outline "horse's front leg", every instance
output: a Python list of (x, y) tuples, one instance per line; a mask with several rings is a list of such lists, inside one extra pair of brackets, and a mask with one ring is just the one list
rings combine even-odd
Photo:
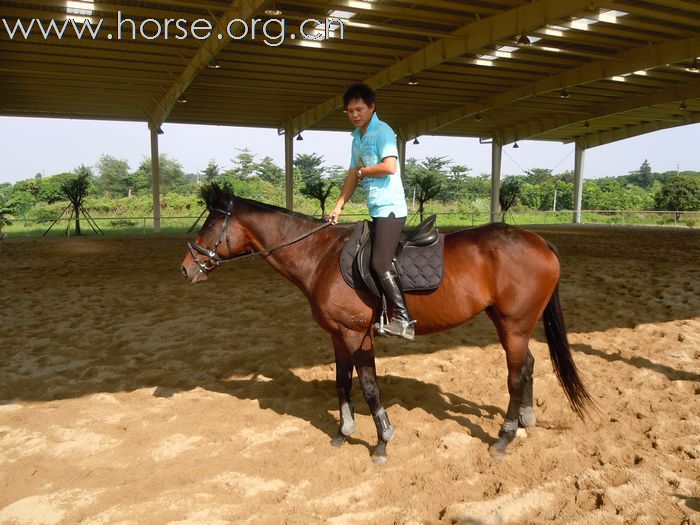
[(336, 386), (339, 403), (340, 420), (339, 425), (338, 434), (332, 439), (331, 444), (339, 448), (345, 441), (347, 437), (354, 433), (356, 427), (354, 417), (354, 411), (351, 399), (351, 394), (353, 371), (353, 362), (351, 354), (343, 340), (337, 336), (333, 336), (333, 342), (335, 354), (336, 366)]
[(378, 435), (378, 443), (372, 455), (373, 462), (377, 464), (384, 464), (388, 459), (386, 448), (388, 443), (393, 437), (395, 431), (381, 403), (379, 396), (379, 391), (376, 379), (376, 375), (375, 358), (373, 348), (367, 349), (360, 348), (353, 353), (353, 361), (357, 370), (364, 396), (374, 420)]

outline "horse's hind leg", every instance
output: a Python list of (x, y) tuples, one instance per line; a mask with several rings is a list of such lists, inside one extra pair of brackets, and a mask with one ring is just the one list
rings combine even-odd
[(354, 411), (351, 400), (351, 394), (353, 371), (353, 362), (351, 353), (342, 338), (334, 335), (333, 342), (336, 364), (336, 386), (339, 402), (340, 422), (337, 436), (332, 439), (331, 444), (339, 448), (345, 441), (347, 437), (354, 433), (356, 427), (354, 417)]
[(534, 427), (536, 424), (536, 417), (533, 402), (533, 385), (534, 357), (528, 348), (526, 359), (524, 372), (525, 382), (519, 412), (519, 425), (524, 428)]
[(501, 342), (506, 352), (506, 358), (508, 370), (508, 387), (510, 399), (504, 422), (501, 427), (498, 440), (489, 449), (490, 455), (496, 459), (504, 458), (506, 451), (506, 447), (514, 440), (518, 426), (533, 426), (535, 422), (534, 410), (532, 406), (533, 395), (532, 374), (534, 366), (534, 358), (528, 348), (530, 330), (523, 330), (511, 323), (504, 322), (495, 314), (489, 314), (496, 325)]

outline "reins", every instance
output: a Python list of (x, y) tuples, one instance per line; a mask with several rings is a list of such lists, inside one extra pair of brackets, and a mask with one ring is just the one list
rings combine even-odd
[[(226, 215), (213, 249), (209, 249), (196, 243), (190, 242), (187, 245), (192, 257), (199, 268), (199, 271), (206, 274), (222, 264), (229, 262), (259, 255), (268, 255), (274, 251), (298, 242), (306, 238), (331, 225), (330, 221), (324, 223), (292, 239), (262, 250), (235, 255), (227, 259), (223, 259), (215, 253), (225, 234), (226, 242), (230, 255), (231, 251), (228, 228), (233, 209), (234, 202), (233, 198), (229, 203), (226, 210), (215, 208), (210, 208), (210, 211), (214, 211)], [(203, 261), (197, 256), (198, 253), (208, 258)]]
[(220, 264), (242, 259), (242, 258), (251, 257), (259, 255), (271, 253), (276, 250), (290, 245), (300, 241), (306, 238), (331, 225), (331, 222), (326, 222), (313, 229), (293, 239), (268, 248), (263, 249), (255, 252), (251, 252), (237, 255), (225, 260), (221, 260)]

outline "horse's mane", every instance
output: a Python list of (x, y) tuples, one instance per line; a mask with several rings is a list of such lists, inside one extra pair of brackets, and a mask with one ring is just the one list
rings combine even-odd
[(325, 221), (308, 215), (271, 204), (259, 201), (238, 196), (227, 186), (221, 187), (215, 182), (210, 185), (204, 186), (200, 192), (208, 208), (217, 208), (225, 210), (231, 200), (237, 200), (244, 201), (254, 207), (277, 213), (281, 213), (292, 217), (320, 223)]

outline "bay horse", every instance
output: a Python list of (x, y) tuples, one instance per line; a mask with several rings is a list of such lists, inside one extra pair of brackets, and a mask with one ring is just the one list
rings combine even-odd
[[(484, 310), (495, 326), (506, 355), (508, 378), (509, 404), (496, 441), (488, 449), (493, 458), (501, 459), (519, 427), (534, 427), (536, 420), (533, 404), (533, 357), (528, 347), (530, 337), (540, 317), (544, 314), (544, 326), (554, 370), (573, 410), (582, 418), (594, 403), (579, 376), (571, 355), (558, 293), (560, 266), (555, 248), (538, 235), (500, 222), (446, 234), (444, 245), (444, 280), (433, 293), (406, 293), (408, 306), (416, 321), (416, 336), (454, 328)], [(341, 275), (339, 255), (350, 230), (282, 208), (236, 196), (214, 186), (205, 194), (209, 214), (194, 243), (190, 243), (180, 270), (193, 283), (204, 281), (210, 272), (223, 263), (243, 256), (260, 255), (277, 271), (299, 288), (308, 300), (314, 320), (331, 335), (336, 364), (336, 385), (339, 402), (339, 430), (331, 443), (340, 447), (355, 430), (354, 412), (351, 402), (353, 369), (357, 370), (362, 390), (377, 428), (378, 442), (372, 454), (375, 464), (387, 461), (387, 445), (395, 432), (381, 403), (376, 378), (373, 323), (379, 315), (381, 301), (369, 292), (355, 290), (346, 283)]]

